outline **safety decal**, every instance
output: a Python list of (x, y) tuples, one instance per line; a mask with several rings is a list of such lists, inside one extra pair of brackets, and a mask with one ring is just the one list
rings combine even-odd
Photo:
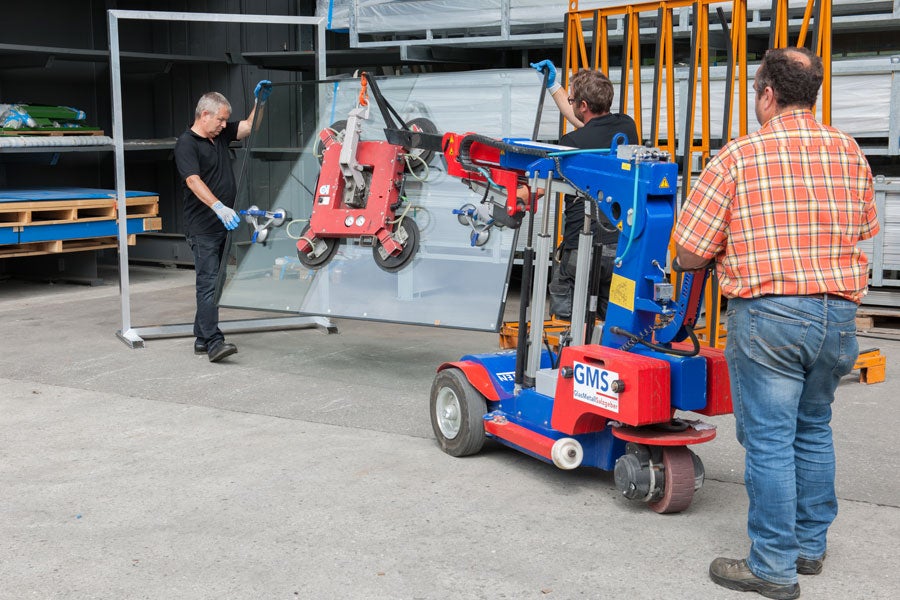
[(663, 177), (662, 181), (660, 182), (659, 187), (661, 189), (667, 189), (671, 186), (670, 185), (667, 178)]
[(636, 285), (635, 281), (627, 278), (619, 274), (613, 274), (612, 280), (610, 286), (609, 302), (625, 308), (630, 311), (634, 312), (634, 302)]

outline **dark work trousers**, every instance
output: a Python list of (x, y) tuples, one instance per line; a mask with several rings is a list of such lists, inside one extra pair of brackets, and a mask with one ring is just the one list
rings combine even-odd
[(224, 335), (218, 326), (219, 316), (218, 306), (215, 301), (216, 283), (227, 237), (227, 231), (223, 229), (221, 233), (194, 235), (186, 238), (193, 254), (196, 276), (196, 311), (194, 325), (194, 334), (198, 341), (205, 342), (207, 346), (211, 347), (220, 341), (224, 340)]
[[(550, 313), (558, 318), (568, 320), (572, 315), (577, 259), (577, 249), (561, 250), (560, 259), (554, 266), (551, 282), (549, 286), (550, 306)], [(601, 320), (605, 320), (607, 310), (611, 279), (614, 268), (614, 261), (617, 249), (616, 244), (594, 247), (594, 260), (600, 259), (600, 279), (598, 295), (598, 306), (597, 315)]]

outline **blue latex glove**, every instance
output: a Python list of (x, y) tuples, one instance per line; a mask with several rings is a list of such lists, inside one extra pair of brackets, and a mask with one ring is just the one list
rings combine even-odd
[(260, 80), (257, 84), (254, 90), (254, 96), (257, 100), (259, 104), (265, 104), (269, 97), (272, 91), (272, 82), (268, 80)]
[(530, 63), (530, 66), (536, 70), (539, 78), (543, 81), (545, 68), (549, 73), (546, 85), (551, 95), (557, 90), (561, 88), (561, 85), (556, 81), (557, 77), (557, 70), (554, 64), (549, 60), (543, 60), (536, 63)]
[(224, 205), (221, 201), (217, 201), (212, 205), (212, 209), (215, 211), (218, 217), (222, 222), (227, 230), (234, 230), (240, 223), (240, 219), (234, 210)]

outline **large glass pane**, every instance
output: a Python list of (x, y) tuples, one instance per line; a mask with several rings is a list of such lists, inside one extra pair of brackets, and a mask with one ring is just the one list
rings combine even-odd
[[(438, 153), (420, 173), (406, 174), (404, 192), (407, 202), (397, 216), (415, 221), (420, 233), (419, 249), (412, 261), (399, 272), (385, 272), (374, 261), (373, 248), (351, 238), (340, 243), (335, 257), (321, 269), (309, 270), (298, 260), (296, 244), (311, 215), (321, 157), (320, 130), (346, 119), (349, 112), (358, 106), (360, 79), (275, 86), (258, 129), (252, 136), (238, 203), (240, 209), (252, 205), (263, 210), (285, 209), (290, 216), (281, 226), (269, 228), (264, 243), (252, 242), (253, 225), (243, 223), (233, 236), (234, 260), (220, 300), (223, 306), (483, 330), (499, 329), (517, 231), (493, 226), (484, 245), (471, 244), (472, 230), (452, 210), (481, 201), (481, 195), (470, 191), (458, 178), (447, 176), (443, 156)], [(384, 96), (405, 120), (424, 117), (432, 121), (439, 131), (475, 132), (496, 137), (531, 137), (538, 97), (538, 83), (533, 74), (493, 71), (477, 73), (395, 77), (377, 81)], [(363, 122), (361, 141), (384, 140), (384, 122), (370, 92), (370, 117)]]

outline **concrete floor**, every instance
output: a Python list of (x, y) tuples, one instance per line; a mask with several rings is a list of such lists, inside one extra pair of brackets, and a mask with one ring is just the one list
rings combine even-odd
[[(86, 287), (0, 280), (0, 598), (197, 599), (206, 598), (421, 599), (666, 598), (723, 599), (743, 597), (710, 583), (706, 568), (715, 555), (744, 556), (747, 550), (743, 460), (730, 415), (711, 419), (718, 427), (718, 439), (696, 449), (706, 465), (707, 482), (686, 513), (662, 516), (617, 494), (611, 474), (587, 469), (568, 473), (498, 445), (463, 460), (450, 457), (438, 450), (429, 423), (428, 399), (435, 366), (466, 353), (496, 349), (497, 335), (339, 320), (339, 335), (299, 330), (232, 335), (241, 352), (226, 363), (214, 364), (192, 354), (190, 338), (150, 340), (144, 349), (130, 350), (114, 334), (121, 325), (118, 285)], [(888, 359), (888, 382), (866, 386), (848, 376), (839, 388), (834, 420), (841, 511), (832, 529), (825, 572), (800, 579), (804, 598), (888, 599), (897, 597), (900, 524), (897, 378), (900, 341), (861, 338), (861, 347), (879, 347)], [(192, 270), (135, 268), (132, 274), (132, 322), (136, 327), (192, 320)], [(245, 318), (253, 314), (226, 310), (223, 318)]]

